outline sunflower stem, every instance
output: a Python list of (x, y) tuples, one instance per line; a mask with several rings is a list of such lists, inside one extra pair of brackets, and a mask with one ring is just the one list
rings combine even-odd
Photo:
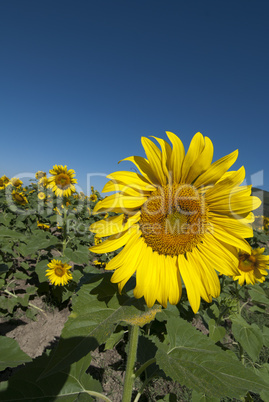
[(62, 256), (64, 256), (65, 248), (66, 250), (67, 240), (67, 233), (66, 226), (67, 210), (65, 206), (64, 210), (64, 214), (63, 229), (63, 235), (62, 252)]
[(136, 360), (138, 342), (139, 332), (139, 326), (136, 325), (132, 326), (133, 325), (129, 326), (129, 333), (130, 335), (128, 352), (127, 359), (127, 364), (125, 376), (122, 402), (131, 402), (133, 384), (135, 379), (134, 368)]

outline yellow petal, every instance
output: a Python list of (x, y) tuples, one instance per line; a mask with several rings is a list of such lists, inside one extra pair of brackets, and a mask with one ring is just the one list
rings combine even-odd
[(162, 157), (161, 152), (159, 149), (152, 141), (145, 137), (142, 137), (141, 141), (151, 167), (153, 172), (157, 179), (159, 183), (159, 184), (164, 185), (168, 182), (162, 168)]
[(128, 255), (130, 251), (134, 246), (136, 248), (135, 249), (139, 251), (139, 249), (140, 248), (136, 247), (136, 244), (140, 245), (140, 247), (142, 247), (144, 242), (143, 243), (141, 237), (140, 239), (141, 233), (138, 229), (136, 233), (135, 233), (129, 238), (124, 247), (116, 256), (107, 263), (105, 269), (108, 270), (112, 270), (117, 269), (123, 265), (125, 265), (126, 258), (128, 258)]
[(190, 170), (190, 169), (202, 152), (204, 148), (204, 139), (203, 135), (199, 132), (194, 135), (194, 136), (191, 141), (188, 151), (183, 162), (182, 169), (182, 174), (181, 181), (186, 183), (186, 179)]
[(93, 213), (102, 212), (106, 212), (110, 211), (117, 212), (122, 212), (128, 215), (130, 211), (138, 208), (146, 202), (147, 198), (148, 197), (138, 196), (137, 197), (131, 196), (126, 196), (119, 194), (121, 193), (116, 193), (105, 198), (97, 203), (93, 210)]
[(147, 159), (144, 158), (139, 156), (131, 156), (126, 158), (125, 158), (120, 161), (119, 162), (119, 163), (123, 161), (130, 161), (135, 164), (135, 165), (139, 170), (142, 175), (150, 182), (156, 185), (157, 183), (158, 185), (158, 181), (152, 170), (150, 165)]
[(119, 233), (124, 231), (131, 227), (131, 226), (139, 221), (141, 213), (139, 210), (137, 213), (130, 217), (129, 217), (126, 222), (126, 215), (122, 214), (118, 216), (109, 218), (105, 220), (101, 220), (92, 224), (90, 228), (90, 230), (98, 235), (98, 237), (105, 237)]
[(117, 235), (112, 236), (108, 239), (101, 243), (90, 248), (90, 251), (96, 253), (105, 253), (117, 250), (118, 249), (126, 244), (130, 237), (132, 237), (134, 234), (138, 229), (137, 224), (129, 229), (125, 232), (123, 232), (121, 236)]
[(213, 226), (218, 225), (219, 228), (224, 230), (231, 234), (232, 235), (233, 234), (237, 236), (238, 237), (249, 238), (253, 236), (253, 230), (251, 226), (247, 221), (247, 219), (241, 219), (243, 220), (231, 218), (228, 216), (218, 214), (210, 212), (208, 216), (210, 221), (213, 225)]
[(211, 164), (213, 156), (214, 149), (211, 140), (207, 137), (205, 137), (204, 140), (205, 144), (204, 148), (192, 165), (186, 178), (186, 183), (192, 183), (197, 177), (208, 169)]
[(103, 193), (108, 192), (120, 192), (123, 194), (121, 195), (140, 196), (148, 196), (150, 195), (152, 191), (144, 191), (140, 189), (135, 189), (130, 186), (131, 185), (126, 184), (122, 184), (117, 181), (109, 180), (105, 185), (102, 191)]
[(189, 263), (184, 256), (182, 254), (178, 256), (178, 265), (183, 281), (185, 285), (188, 297), (191, 307), (195, 314), (199, 309), (200, 305), (200, 290), (201, 286), (200, 279), (195, 277), (195, 270)]
[(243, 166), (237, 171), (229, 172), (230, 174), (226, 176), (226, 178), (220, 180), (211, 188), (207, 191), (206, 192), (206, 198), (207, 202), (211, 202), (216, 201), (224, 197), (224, 199), (228, 195), (230, 196), (231, 191), (234, 187), (239, 185), (244, 181), (245, 175), (245, 170)]
[(198, 187), (202, 186), (206, 186), (210, 184), (215, 184), (223, 175), (233, 164), (236, 160), (238, 156), (238, 149), (230, 154), (220, 159), (215, 162), (203, 173), (199, 176), (195, 182), (195, 186)]
[(214, 225), (213, 230), (213, 235), (216, 239), (233, 246), (246, 252), (247, 253), (251, 254), (251, 248), (248, 242), (244, 239), (236, 237), (237, 236), (231, 233), (230, 233), (217, 225)]
[(120, 183), (120, 184), (124, 184), (133, 188), (144, 191), (150, 191), (155, 190), (155, 188), (146, 178), (141, 175), (137, 173), (125, 171), (118, 171), (108, 175), (107, 178), (114, 180)]
[(181, 141), (174, 133), (170, 132), (166, 132), (167, 135), (173, 146), (171, 157), (170, 161), (168, 161), (168, 170), (173, 172), (173, 182), (175, 183), (179, 183), (181, 179), (182, 166), (185, 155), (185, 150), (183, 145)]
[(158, 141), (161, 147), (162, 153), (161, 151), (162, 167), (163, 171), (168, 181), (170, 180), (170, 175), (168, 169), (168, 160), (170, 160), (171, 156), (172, 150), (170, 146), (167, 142), (162, 139), (152, 136), (156, 140)]

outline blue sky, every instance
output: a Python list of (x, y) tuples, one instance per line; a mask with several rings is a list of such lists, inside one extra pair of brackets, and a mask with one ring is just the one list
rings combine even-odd
[(117, 165), (119, 160), (131, 155), (144, 155), (140, 138), (152, 135), (166, 139), (165, 131), (172, 131), (181, 137), (186, 149), (194, 133), (199, 131), (212, 139), (215, 148), (214, 161), (238, 148), (239, 158), (234, 167), (245, 166), (247, 183), (251, 185), (251, 176), (256, 186), (269, 191), (268, 136), (269, 104), (268, 100), (269, 86), (268, 68), (269, 62), (269, 4), (267, 0), (208, 1), (152, 0), (79, 0), (2, 0), (0, 4), (0, 122), (1, 144), (0, 175), (21, 176), (41, 170), (48, 172), (56, 163), (75, 169), (80, 187), (86, 193), (87, 173), (91, 183), (100, 191), (106, 182), (105, 175), (117, 170), (133, 170), (132, 164), (127, 162)]

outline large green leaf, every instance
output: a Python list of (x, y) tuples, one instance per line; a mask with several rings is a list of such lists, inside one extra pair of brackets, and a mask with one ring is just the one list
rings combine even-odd
[(244, 396), (249, 390), (258, 393), (264, 389), (269, 391), (269, 386), (251, 370), (246, 368), (235, 358), (233, 353), (224, 351), (213, 343), (209, 338), (197, 330), (189, 323), (178, 317), (177, 318), (167, 315), (167, 330), (168, 334), (166, 344), (156, 342), (158, 349), (156, 355), (157, 363), (162, 370), (175, 381), (209, 397), (220, 397), (229, 396), (230, 398)]
[(263, 345), (263, 338), (260, 328), (255, 324), (249, 324), (239, 315), (235, 315), (237, 316), (232, 316), (232, 331), (236, 341), (240, 343), (243, 348), (248, 354), (252, 359), (254, 361), (256, 361)]
[(29, 362), (32, 360), (26, 353), (21, 350), (16, 340), (4, 336), (0, 336), (0, 371), (5, 369), (8, 367), (15, 367), (19, 365), (24, 363)]
[(13, 230), (3, 226), (1, 227), (0, 228), (0, 238), (3, 237), (9, 237), (13, 239), (26, 239), (26, 236), (23, 234)]
[(73, 249), (67, 248), (65, 251), (65, 256), (75, 263), (79, 264), (88, 263), (89, 261), (89, 250), (87, 246), (81, 246), (75, 251), (71, 250)]
[(40, 230), (36, 231), (35, 231), (27, 241), (26, 244), (20, 244), (19, 248), (18, 249), (20, 253), (24, 256), (32, 255), (42, 249), (45, 249), (58, 243), (58, 239), (54, 236)]
[(250, 288), (252, 289), (247, 290), (252, 300), (262, 304), (269, 305), (269, 299), (264, 291), (261, 286), (254, 286)]
[(31, 363), (26, 364), (26, 366), (13, 375), (9, 381), (0, 384), (0, 400), (12, 402), (16, 401), (33, 402), (37, 401), (42, 402), (59, 401), (63, 402), (86, 401), (93, 401), (88, 391), (102, 392), (102, 388), (98, 381), (94, 380), (90, 375), (86, 374), (86, 370), (90, 364), (90, 355), (86, 356), (78, 362), (74, 363), (72, 366), (58, 372), (53, 375), (40, 380), (39, 378), (40, 374), (44, 369), (50, 359), (49, 355), (46, 354), (36, 359)]
[[(50, 362), (43, 375), (48, 375), (65, 367), (77, 361), (90, 351), (95, 350), (100, 344), (105, 343), (113, 332), (117, 324), (123, 321), (131, 321), (145, 313), (145, 307), (142, 300), (132, 299), (126, 295), (120, 296), (117, 291), (117, 285), (110, 283), (111, 273), (99, 274), (95, 275), (90, 275), (89, 283), (84, 283), (81, 288), (73, 299), (72, 311), (63, 329), (60, 341), (57, 348), (54, 353)], [(83, 337), (79, 343), (75, 339), (78, 337)], [(65, 342), (70, 339), (70, 342)]]

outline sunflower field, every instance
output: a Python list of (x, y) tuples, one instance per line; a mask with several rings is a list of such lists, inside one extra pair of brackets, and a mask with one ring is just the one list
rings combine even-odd
[[(0, 331), (0, 401), (105, 401), (109, 402), (182, 401), (269, 401), (269, 281), (267, 276), (269, 264), (269, 217), (254, 215), (261, 202), (251, 194), (251, 186), (242, 185), (245, 175), (244, 167), (234, 172), (229, 170), (237, 157), (237, 150), (213, 163), (213, 144), (199, 133), (194, 136), (186, 153), (182, 143), (174, 133), (166, 132), (171, 144), (156, 137), (159, 147), (151, 140), (143, 137), (142, 142), (147, 158), (135, 156), (124, 159), (135, 164), (136, 172), (120, 171), (110, 174), (103, 191), (114, 194), (103, 197), (92, 186), (88, 195), (76, 191), (75, 170), (56, 164), (48, 173), (39, 170), (27, 186), (18, 178), (9, 178), (3, 174), (0, 180), (0, 326), (12, 321), (37, 320), (50, 309), (68, 309), (68, 314), (59, 338), (45, 348), (41, 355), (31, 359), (16, 340)], [(117, 353), (117, 361), (108, 360)]]

